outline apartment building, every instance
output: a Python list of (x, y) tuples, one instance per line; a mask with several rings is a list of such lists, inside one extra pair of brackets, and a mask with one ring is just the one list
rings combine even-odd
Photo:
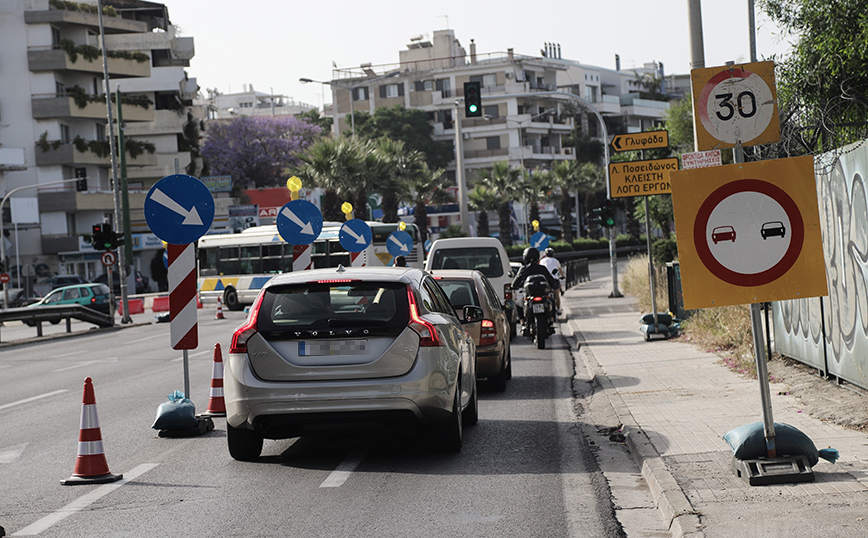
[(194, 101), (196, 105), (204, 107), (206, 111), (208, 120), (231, 118), (237, 116), (266, 116), (297, 115), (316, 108), (315, 105), (299, 102), (285, 95), (255, 91), (252, 84), (244, 84), (242, 92), (234, 93), (221, 93), (215, 89), (206, 89), (206, 97), (199, 97)]
[[(98, 13), (95, 1), (63, 2), (52, 0), (5, 0), (0, 3), (0, 65), (4, 66), (0, 83), (0, 150), (0, 180), (0, 194), (21, 189), (11, 196), (3, 212), (6, 254), (10, 272), (43, 276), (74, 273), (92, 279), (104, 272), (97, 253), (86, 240), (94, 224), (108, 220), (117, 231), (123, 224), (116, 222), (107, 126), (107, 110)], [(194, 54), (193, 38), (178, 36), (164, 5), (140, 0), (103, 0), (103, 19), (110, 91), (121, 90), (120, 109), (113, 103), (114, 119), (121, 117), (126, 142), (123, 160), (128, 181), (133, 252), (131, 264), (147, 273), (151, 257), (163, 246), (146, 228), (143, 211), (144, 198), (150, 186), (166, 175), (196, 167), (191, 156), (188, 109), (198, 89), (195, 79), (188, 78), (184, 70)], [(75, 177), (87, 177), (86, 190), (76, 190), (76, 182), (57, 183)]]
[[(451, 30), (437, 30), (430, 40), (420, 36), (412, 37), (396, 63), (335, 69), (330, 83), (339, 133), (352, 128), (351, 113), (357, 111), (374, 112), (377, 108), (397, 105), (426, 111), (433, 126), (435, 139), (455, 142), (455, 119), (461, 118), (460, 131), (466, 178), (472, 184), (479, 170), (490, 168), (495, 161), (507, 160), (513, 166), (531, 169), (552, 167), (557, 161), (573, 159), (572, 150), (565, 142), (572, 132), (574, 117), (581, 121), (582, 131), (602, 139), (603, 131), (597, 116), (586, 107), (593, 107), (604, 120), (608, 136), (647, 129), (660, 123), (670, 104), (665, 92), (658, 91), (659, 98), (648, 98), (647, 86), (663, 76), (662, 65), (653, 62), (638, 69), (602, 68), (562, 58), (560, 45), (546, 43), (538, 56), (520, 55), (510, 49), (505, 52), (479, 53), (472, 38), (467, 52)], [(483, 118), (465, 118), (460, 100), (463, 96), (463, 83), (477, 80), (482, 84)], [(447, 215), (434, 213), (430, 216), (432, 231), (457, 222), (456, 211)], [(517, 212), (519, 228), (524, 228), (522, 210)], [(454, 162), (447, 173), (455, 178)]]

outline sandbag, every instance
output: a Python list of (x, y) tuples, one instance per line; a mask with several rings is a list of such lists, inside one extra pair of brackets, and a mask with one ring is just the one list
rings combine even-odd
[[(668, 327), (673, 323), (673, 319), (671, 315), (667, 313), (659, 312), (657, 315), (657, 323)], [(654, 321), (654, 317), (653, 313), (648, 313), (643, 316), (640, 320), (640, 324), (653, 325)]]
[[(818, 450), (812, 440), (805, 434), (793, 426), (783, 423), (775, 423), (775, 448), (778, 455), (796, 456), (801, 455), (805, 456), (812, 467), (817, 463), (820, 457), (834, 463), (838, 458), (838, 451), (834, 449), (828, 449)], [(723, 435), (724, 439), (732, 449), (735, 458), (743, 460), (755, 459), (767, 456), (767, 452), (763, 422), (755, 422), (735, 428)]]
[(169, 401), (161, 404), (158, 409), (156, 419), (151, 428), (159, 430), (176, 429), (189, 429), (198, 427), (198, 421), (195, 416), (195, 406), (192, 401), (186, 398), (183, 392), (176, 390), (172, 395), (168, 395)]

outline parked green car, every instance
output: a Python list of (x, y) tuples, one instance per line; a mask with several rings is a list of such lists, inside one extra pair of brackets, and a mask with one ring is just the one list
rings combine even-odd
[[(103, 313), (110, 314), (112, 310), (110, 302), (110, 288), (104, 284), (89, 283), (85, 284), (79, 284), (58, 288), (52, 291), (38, 302), (28, 306), (30, 308), (37, 308), (43, 306), (53, 306), (77, 304), (82, 305)], [(53, 324), (58, 324), (62, 318), (48, 320)], [(33, 326), (36, 322), (26, 321), (28, 325)]]

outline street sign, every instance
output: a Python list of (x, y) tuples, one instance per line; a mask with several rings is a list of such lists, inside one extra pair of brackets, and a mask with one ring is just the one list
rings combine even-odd
[(684, 303), (686, 309), (765, 302), (827, 295), (827, 290), (813, 162), (813, 156), (728, 165), (673, 172), (671, 178)]
[(389, 235), (386, 242), (388, 252), (393, 256), (401, 255), (406, 256), (413, 250), (413, 240), (410, 234), (401, 230), (396, 230)]
[(294, 245), (310, 245), (319, 235), (323, 226), (323, 219), (321, 211), (312, 203), (306, 200), (293, 200), (284, 205), (277, 214), (276, 223), (279, 234), (287, 243)]
[(697, 150), (704, 150), (734, 147), (738, 145), (748, 146), (780, 142), (779, 112), (774, 77), (774, 62), (768, 61), (691, 70), (691, 80), (694, 98), (694, 113), (697, 142)]
[(542, 232), (538, 231), (531, 236), (530, 242), (530, 246), (537, 249), (539, 251), (546, 249), (549, 245), (550, 239), (548, 235)]
[(712, 150), (708, 151), (685, 153), (681, 155), (681, 169), (689, 169), (702, 168), (714, 166), (720, 166), (722, 162), (721, 150)]
[(368, 224), (364, 221), (360, 219), (352, 219), (343, 223), (339, 232), (339, 243), (349, 252), (361, 252), (372, 242), (372, 232)]
[(152, 232), (160, 239), (171, 244), (181, 245), (193, 243), (208, 231), (214, 218), (215, 208), (213, 197), (207, 187), (199, 179), (183, 174), (174, 174), (159, 180), (150, 190), (144, 201), (144, 209), (146, 221)]
[(639, 150), (643, 150), (668, 147), (669, 143), (669, 133), (665, 130), (660, 130), (656, 131), (652, 131), (636, 133), (619, 134), (615, 136), (612, 141), (612, 146), (616, 152)]
[(110, 251), (106, 251), (101, 256), (101, 262), (104, 266), (109, 267), (114, 265), (117, 259), (116, 254)]
[(638, 161), (609, 163), (610, 194), (612, 198), (667, 194), (671, 192), (669, 176), (670, 172), (678, 170), (678, 158), (669, 158)]
[(197, 291), (195, 244), (178, 245), (170, 243), (167, 248), (169, 263), (168, 277), (169, 283), (170, 325), (170, 340), (172, 349), (179, 350), (194, 349), (198, 347)]
[(6, 284), (6, 283), (10, 282), (11, 278), (9, 273), (0, 273), (0, 283)]

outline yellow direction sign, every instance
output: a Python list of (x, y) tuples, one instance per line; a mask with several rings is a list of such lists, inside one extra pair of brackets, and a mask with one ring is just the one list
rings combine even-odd
[(738, 145), (747, 146), (780, 142), (779, 115), (774, 77), (774, 62), (768, 61), (691, 70), (691, 80), (694, 99), (693, 103), (697, 142), (697, 151), (734, 147)]
[(670, 172), (678, 170), (678, 158), (669, 158), (638, 161), (618, 162), (609, 164), (610, 193), (612, 198), (663, 194), (667, 194), (671, 192), (669, 176)]
[(669, 138), (668, 131), (664, 130), (637, 133), (619, 134), (614, 137), (612, 143), (613, 148), (618, 152), (625, 151), (665, 148), (669, 146)]
[(671, 174), (671, 180), (684, 304), (686, 309), (764, 302), (827, 295), (827, 291), (816, 187), (812, 156), (800, 157), (677, 171)]

